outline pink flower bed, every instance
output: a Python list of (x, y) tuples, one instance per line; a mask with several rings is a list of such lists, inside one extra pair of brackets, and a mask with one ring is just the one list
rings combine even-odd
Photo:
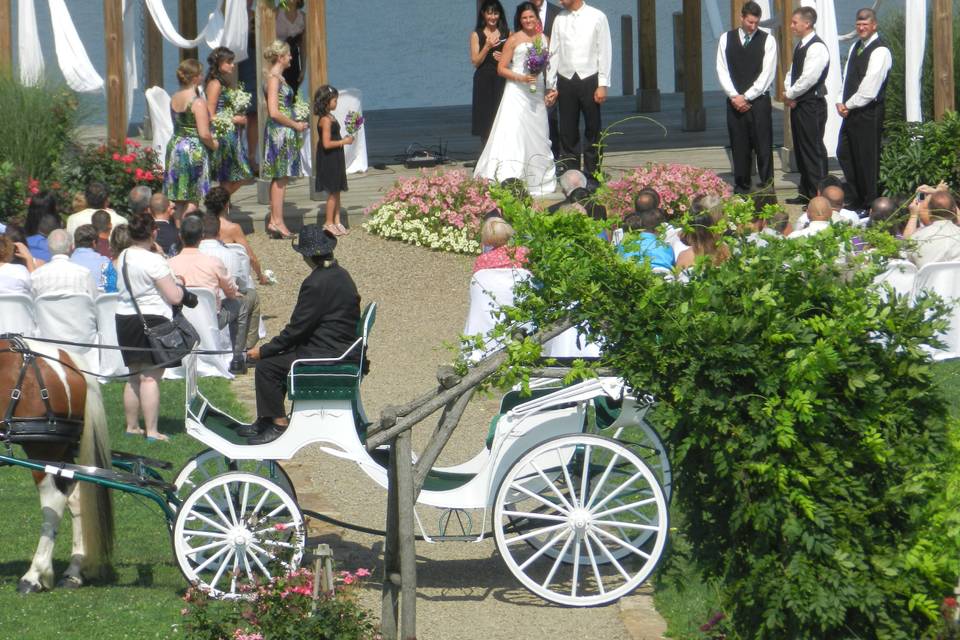
[(618, 179), (607, 183), (606, 205), (610, 211), (623, 215), (634, 210), (634, 200), (642, 188), (651, 187), (657, 191), (661, 199), (661, 206), (668, 218), (678, 216), (690, 210), (693, 201), (698, 197), (704, 195), (715, 195), (728, 198), (732, 193), (731, 187), (711, 171), (690, 165), (650, 163), (625, 174)]

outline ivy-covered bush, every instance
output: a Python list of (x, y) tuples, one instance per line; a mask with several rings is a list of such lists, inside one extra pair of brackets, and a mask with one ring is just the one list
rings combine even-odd
[(926, 121), (922, 123), (909, 123), (901, 121), (890, 126), (886, 133), (886, 140), (881, 151), (880, 180), (886, 194), (892, 196), (913, 194), (920, 184), (936, 185), (943, 180), (954, 189), (960, 188), (960, 116), (955, 112), (948, 112), (942, 121)]
[(680, 164), (649, 163), (637, 168), (608, 183), (599, 193), (599, 198), (609, 211), (622, 215), (633, 211), (635, 200), (641, 189), (650, 187), (657, 191), (661, 199), (661, 207), (668, 218), (679, 217), (689, 211), (694, 200), (699, 196), (712, 195), (727, 197), (731, 195), (731, 187), (712, 171), (689, 165)]
[(436, 250), (472, 254), (480, 253), (479, 233), (482, 216), (496, 206), (490, 196), (487, 182), (470, 177), (465, 171), (424, 173), (416, 177), (398, 181), (382, 200), (365, 210), (371, 217), (363, 226), (371, 233)]
[[(533, 319), (542, 325), (567, 315), (589, 327), (589, 337), (603, 346), (602, 365), (612, 367), (635, 388), (660, 399), (653, 421), (671, 443), (676, 508), (699, 570), (718, 587), (726, 625), (740, 638), (922, 638), (942, 627), (941, 603), (956, 582), (960, 555), (956, 477), (959, 455), (948, 435), (945, 399), (936, 385), (931, 360), (924, 349), (945, 326), (945, 305), (926, 296), (912, 304), (872, 285), (883, 262), (880, 251), (853, 255), (849, 230), (836, 228), (802, 240), (772, 240), (763, 248), (728, 234), (732, 256), (722, 264), (697, 263), (686, 283), (666, 281), (642, 265), (620, 259), (598, 235), (598, 224), (577, 214), (540, 215), (517, 207), (510, 215), (522, 243), (530, 249), (530, 268), (542, 286), (523, 290), (509, 316), (516, 322)], [(539, 350), (513, 347), (503, 375), (514, 379)], [(735, 219), (719, 225), (727, 232), (741, 227)]]

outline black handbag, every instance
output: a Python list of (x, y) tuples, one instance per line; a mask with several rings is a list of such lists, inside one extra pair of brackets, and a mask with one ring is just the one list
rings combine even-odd
[(175, 308), (173, 318), (151, 327), (147, 324), (137, 302), (130, 283), (127, 270), (126, 256), (124, 256), (122, 270), (124, 281), (136, 311), (143, 325), (144, 332), (150, 345), (155, 363), (163, 368), (180, 366), (183, 358), (190, 353), (200, 341), (200, 337), (197, 331), (187, 319)]

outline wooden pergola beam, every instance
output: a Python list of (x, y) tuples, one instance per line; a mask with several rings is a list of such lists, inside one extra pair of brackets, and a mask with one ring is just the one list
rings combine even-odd
[(702, 74), (701, 5), (700, 0), (683, 0), (683, 12), (682, 16), (685, 46), (683, 51), (684, 69), (684, 106), (682, 114), (682, 131), (704, 131), (706, 127), (706, 113), (704, 108)]
[(638, 50), (639, 84), (640, 88), (637, 100), (637, 111), (642, 112), (659, 112), (661, 108), (661, 98), (658, 85), (657, 60), (656, 0), (637, 0), (638, 24)]
[[(305, 36), (306, 65), (309, 78), (309, 93), (308, 100), (312, 100), (312, 96), (321, 85), (328, 83), (328, 73), (327, 34), (325, 0), (310, 0), (307, 4)], [(311, 114), (311, 157), (316, 158), (317, 146), (319, 142), (319, 136), (317, 132), (317, 117)], [(313, 180), (310, 180), (311, 197), (318, 200), (321, 196), (313, 191)]]
[(104, 0), (104, 27), (106, 54), (106, 92), (107, 98), (108, 144), (111, 148), (120, 149), (125, 147), (127, 128), (127, 118), (124, 73), (123, 38), (123, 21), (122, 0)]
[[(198, 29), (197, 10), (196, 0), (178, 0), (178, 24), (180, 34), (186, 39), (191, 40), (196, 38)], [(191, 58), (196, 59), (198, 55), (198, 48), (180, 49), (180, 61)]]
[(144, 19), (146, 23), (146, 43), (145, 62), (148, 87), (157, 86), (163, 87), (164, 83), (163, 48), (163, 39), (150, 13), (146, 12)]
[(12, 19), (11, 0), (0, 0), (0, 75), (8, 76), (12, 76), (13, 71), (12, 56), (13, 43), (12, 32)]
[(953, 0), (933, 0), (933, 73), (934, 95), (934, 120), (942, 120), (946, 112), (955, 110), (954, 64), (953, 55)]

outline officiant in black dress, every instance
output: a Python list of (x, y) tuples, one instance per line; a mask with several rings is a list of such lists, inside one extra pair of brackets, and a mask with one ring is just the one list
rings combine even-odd
[(471, 62), (475, 68), (473, 81), (472, 118), (472, 135), (481, 137), (481, 145), (485, 146), (498, 109), (505, 85), (505, 79), (498, 75), (497, 68), (505, 42), (510, 33), (501, 3), (497, 0), (485, 0), (478, 11), (475, 30), (470, 35)]

